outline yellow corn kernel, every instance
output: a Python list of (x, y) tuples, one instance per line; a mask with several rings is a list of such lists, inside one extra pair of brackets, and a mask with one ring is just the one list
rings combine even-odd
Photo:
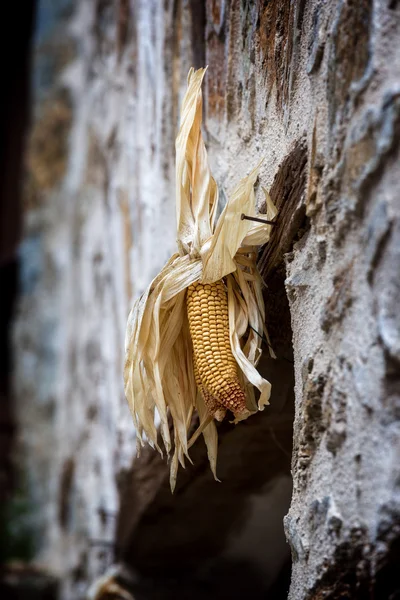
[(227, 408), (235, 414), (246, 411), (246, 396), (240, 384), (237, 371), (237, 364), (231, 350), (229, 334), (229, 322), (227, 294), (224, 282), (220, 280), (212, 284), (193, 283), (187, 290), (187, 308), (190, 332), (193, 344), (195, 377), (197, 385), (202, 394), (208, 409), (218, 420), (222, 420)]
[(197, 386), (203, 398), (207, 408), (210, 413), (214, 416), (217, 421), (222, 421), (224, 418), (226, 413), (226, 409), (212, 396), (202, 384), (200, 374), (197, 366), (196, 359), (194, 359), (194, 373)]

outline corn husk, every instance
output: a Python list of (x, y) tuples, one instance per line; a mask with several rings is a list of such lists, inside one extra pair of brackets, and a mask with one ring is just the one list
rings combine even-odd
[[(254, 185), (258, 175), (260, 164), (237, 185), (216, 223), (216, 210), (218, 202), (218, 188), (211, 174), (201, 130), (202, 116), (202, 99), (201, 86), (206, 69), (190, 70), (188, 76), (188, 87), (182, 104), (180, 129), (176, 141), (176, 199), (178, 252), (174, 254), (133, 307), (128, 318), (125, 347), (126, 359), (124, 373), (125, 391), (137, 433), (138, 449), (146, 443), (163, 452), (158, 443), (158, 431), (155, 424), (157, 415), (160, 422), (159, 429), (165, 451), (169, 455), (172, 450), (170, 483), (174, 489), (179, 464), (184, 465), (190, 447), (201, 433), (204, 438), (212, 471), (216, 479), (217, 448), (218, 444), (216, 427), (196, 386), (193, 369), (193, 354), (185, 300), (186, 289), (194, 282), (211, 283), (225, 278), (228, 292), (229, 324), (231, 348), (239, 368), (240, 377), (248, 399), (248, 411), (239, 417), (243, 419), (268, 405), (271, 386), (255, 369), (261, 354), (262, 332), (266, 335), (262, 285), (256, 266), (256, 247), (268, 241), (271, 229), (270, 225), (240, 219), (243, 213), (256, 217)], [(263, 216), (270, 220), (276, 215), (276, 210), (265, 189), (267, 212)], [(199, 417), (199, 427), (189, 441), (188, 432), (195, 410)], [(256, 404), (253, 386), (261, 392)], [(172, 441), (167, 415), (172, 419)]]

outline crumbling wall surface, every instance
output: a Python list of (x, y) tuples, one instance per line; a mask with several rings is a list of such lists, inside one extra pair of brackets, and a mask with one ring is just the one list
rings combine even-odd
[[(297, 600), (308, 598), (365, 597), (389, 598), (400, 586), (394, 569), (399, 559), (400, 496), (399, 353), (400, 344), (399, 295), (399, 226), (400, 54), (399, 47), (400, 7), (397, 2), (340, 0), (327, 2), (297, 0), (293, 2), (207, 2), (206, 59), (209, 66), (206, 105), (212, 162), (217, 177), (227, 188), (259, 158), (264, 157), (260, 180), (269, 186), (291, 171), (283, 168), (296, 158), (296, 143), (307, 147), (306, 189), (299, 205), (290, 205), (290, 196), (282, 185), (279, 225), (260, 262), (264, 270), (279, 244), (286, 253), (286, 290), (290, 305), (295, 366), (295, 415), (292, 466), (294, 488), (291, 505), (283, 524), (292, 552), (293, 565), (290, 599)], [(285, 245), (285, 236), (300, 210), (305, 216), (292, 247)]]
[[(295, 369), (295, 413), (292, 462), (293, 496), (284, 525), (293, 560), (290, 600), (348, 597), (388, 598), (395, 593), (400, 534), (399, 313), (399, 257), (400, 4), (392, 0), (251, 0), (165, 1), (95, 0), (44, 2), (39, 2), (34, 75), (36, 103), (27, 159), (25, 235), (21, 250), (22, 288), (15, 338), (17, 362), (15, 379), (24, 469), (41, 537), (37, 556), (63, 577), (65, 598), (76, 597), (99, 572), (95, 540), (121, 544), (116, 553), (133, 569), (159, 555), (175, 562), (181, 556), (195, 556), (193, 540), (202, 538), (201, 552), (233, 554), (249, 539), (226, 507), (235, 495), (234, 484), (214, 496), (198, 455), (200, 467), (186, 472), (173, 500), (166, 493), (167, 468), (154, 459), (154, 478), (147, 469), (152, 459), (134, 462), (134, 437), (124, 399), (121, 379), (125, 320), (131, 299), (143, 290), (174, 248), (174, 143), (187, 68), (208, 64), (204, 93), (205, 133), (212, 169), (224, 200), (240, 178), (263, 158), (256, 195), (262, 207), (261, 184), (268, 188), (280, 211), (270, 244), (260, 255), (260, 269), (266, 282), (267, 321), (278, 356), (289, 328), (281, 324), (284, 281), (290, 309)], [(253, 528), (251, 506), (259, 506), (266, 485), (277, 474), (259, 449), (280, 448), (281, 475), (287, 478), (287, 427), (274, 429), (284, 419), (271, 409), (232, 430), (225, 424), (220, 433), (230, 482), (237, 474), (241, 520)], [(180, 524), (185, 541), (175, 551), (162, 532), (175, 519), (202, 509), (204, 496), (220, 515), (218, 544), (204, 520), (192, 518)], [(276, 380), (276, 407), (280, 396), (278, 369), (268, 361), (264, 374)], [(255, 465), (256, 481), (248, 482), (246, 460)], [(123, 509), (116, 532), (113, 516), (120, 502)], [(252, 430), (257, 443), (247, 441)]]

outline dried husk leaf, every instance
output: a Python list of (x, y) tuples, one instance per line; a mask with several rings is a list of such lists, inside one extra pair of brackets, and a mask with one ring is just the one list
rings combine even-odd
[[(260, 375), (251, 361), (244, 353), (241, 347), (240, 341), (235, 326), (235, 316), (236, 310), (235, 295), (233, 291), (233, 276), (227, 276), (228, 298), (229, 322), (231, 347), (233, 354), (241, 370), (245, 375), (247, 380), (260, 391), (260, 397), (258, 403), (259, 410), (262, 410), (268, 404), (271, 390), (271, 384)], [(255, 333), (251, 331), (249, 335), (253, 334)]]
[(207, 153), (201, 132), (202, 114), (202, 102), (201, 85), (206, 69), (195, 70), (191, 69), (188, 76), (188, 88), (184, 98), (181, 113), (181, 125), (176, 141), (177, 238), (178, 246), (181, 254), (186, 253), (193, 255), (198, 254), (203, 243), (211, 237), (216, 208), (218, 200), (218, 189), (209, 169)]
[(259, 170), (259, 164), (248, 176), (241, 180), (228, 201), (218, 220), (214, 234), (201, 249), (201, 255), (204, 267), (203, 268), (202, 283), (211, 283), (219, 280), (236, 270), (237, 265), (234, 258), (243, 241), (251, 228), (250, 221), (241, 219), (242, 213), (251, 215), (255, 213), (255, 201), (254, 186)]

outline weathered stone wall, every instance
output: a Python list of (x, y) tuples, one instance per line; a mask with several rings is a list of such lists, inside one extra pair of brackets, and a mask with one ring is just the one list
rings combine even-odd
[[(295, 413), (292, 463), (293, 497), (284, 525), (293, 560), (290, 599), (364, 597), (375, 584), (376, 598), (387, 598), (395, 589), (390, 581), (400, 534), (399, 315), (399, 221), (400, 33), (400, 5), (390, 0), (195, 1), (45, 0), (39, 2), (34, 64), (34, 119), (28, 147), (24, 242), (21, 247), (22, 287), (15, 333), (15, 383), (20, 429), (20, 462), (34, 509), (38, 560), (63, 579), (63, 598), (76, 598), (104, 568), (99, 552), (112, 561), (111, 549), (97, 540), (117, 545), (116, 555), (146, 580), (146, 564), (160, 572), (163, 558), (198, 566), (205, 556), (245, 560), (261, 574), (259, 589), (266, 590), (285, 563), (286, 552), (274, 528), (288, 508), (290, 451), (292, 444), (291, 334), (283, 285), (285, 281), (293, 334), (295, 382)], [(259, 262), (266, 283), (267, 321), (280, 362), (266, 361), (264, 371), (275, 385), (270, 408), (244, 425), (221, 427), (221, 465), (224, 483), (218, 486), (205, 471), (203, 451), (194, 447), (195, 467), (183, 473), (175, 497), (168, 495), (165, 465), (151, 453), (134, 463), (134, 435), (122, 391), (123, 332), (130, 303), (144, 288), (174, 249), (174, 139), (187, 70), (208, 63), (205, 87), (205, 135), (212, 167), (223, 197), (264, 156), (260, 179), (279, 207), (279, 223)], [(138, 584), (137, 597), (158, 598), (154, 587)], [(263, 525), (265, 532), (254, 547), (255, 532)]]
[[(327, 597), (367, 597), (376, 573), (376, 597), (387, 597), (394, 591), (389, 582), (398, 559), (400, 430), (398, 420), (399, 382), (399, 199), (400, 55), (397, 42), (400, 23), (399, 4), (382, 1), (298, 2), (210, 3), (207, 24), (208, 102), (207, 125), (216, 175), (228, 186), (261, 156), (266, 156), (260, 180), (269, 183), (281, 173), (286, 161), (295, 160), (294, 144), (302, 142), (307, 149), (307, 186), (300, 203), (305, 209), (306, 219), (291, 252), (286, 255), (286, 288), (291, 310), (296, 383), (296, 407), (292, 467), (294, 488), (290, 511), (285, 519), (285, 531), (292, 550), (293, 566), (290, 598)], [(283, 227), (273, 236), (265, 258), (269, 258), (275, 244), (288, 251)], [(293, 204), (291, 216), (282, 206), (281, 219), (287, 228), (300, 209)], [(379, 568), (388, 580), (385, 589)]]

